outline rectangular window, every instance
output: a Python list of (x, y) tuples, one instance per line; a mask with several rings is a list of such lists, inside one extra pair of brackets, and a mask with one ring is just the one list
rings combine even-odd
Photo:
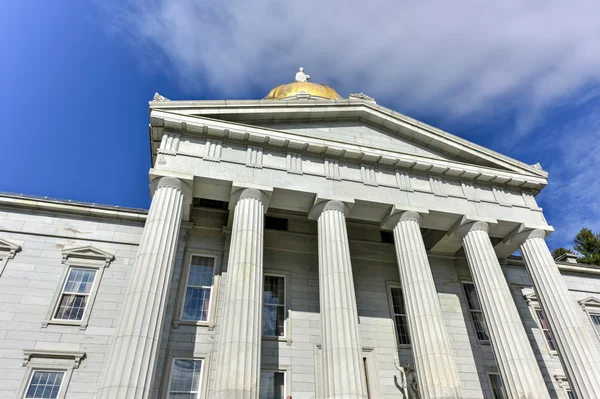
[(26, 391), (25, 398), (47, 398), (54, 399), (58, 398), (65, 371), (56, 371), (34, 370)]
[(474, 325), (478, 340), (481, 341), (489, 341), (488, 330), (483, 313), (474, 284), (472, 283), (463, 283), (464, 291), (465, 291), (469, 308)]
[(197, 256), (192, 256), (189, 269), (187, 284), (182, 314), (182, 319), (188, 321), (207, 321), (209, 314), (209, 307), (212, 290), (215, 261), (215, 257)]
[(541, 309), (535, 309), (536, 314), (539, 322), (540, 327), (543, 333), (549, 347), (550, 351), (556, 351), (556, 347), (545, 315)]
[(196, 399), (200, 397), (201, 382), (203, 361), (199, 359), (188, 359), (176, 358), (173, 362), (173, 366), (171, 374), (171, 378), (169, 386), (168, 397), (170, 399)]
[(96, 270), (77, 268), (71, 268), (61, 294), (59, 304), (53, 319), (70, 320), (82, 320), (85, 312), (88, 301), (93, 285), (96, 274)]
[(285, 372), (277, 371), (261, 371), (260, 380), (260, 390), (259, 399), (284, 399), (285, 391)]
[(263, 321), (262, 332), (263, 336), (271, 336), (280, 337), (285, 336), (285, 314), (286, 308), (285, 297), (285, 276), (264, 275), (264, 282), (263, 307)]
[(504, 399), (506, 398), (505, 391), (504, 389), (502, 380), (500, 375), (496, 373), (490, 373), (489, 376), (490, 383), (494, 398), (495, 399)]
[(569, 389), (566, 389), (567, 398), (570, 399), (575, 399), (574, 393)]
[(590, 314), (590, 317), (592, 321), (592, 323), (597, 333), (600, 334), (600, 314)]
[(408, 327), (402, 289), (398, 287), (390, 287), (392, 309), (397, 338), (399, 345), (410, 345), (411, 343)]

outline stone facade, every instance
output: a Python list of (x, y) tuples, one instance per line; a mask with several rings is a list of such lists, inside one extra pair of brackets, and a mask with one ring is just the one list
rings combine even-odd
[[(303, 398), (402, 398), (418, 389), (422, 398), (495, 398), (491, 381), (502, 381), (507, 397), (567, 399), (567, 387), (580, 399), (589, 397), (599, 385), (600, 339), (590, 315), (600, 312), (600, 271), (593, 267), (549, 260), (543, 239), (551, 230), (533, 196), (547, 184), (545, 172), (477, 146), (376, 105), (373, 101), (354, 99), (329, 101), (151, 102), (151, 136), (153, 163), (149, 179), (153, 200), (150, 212), (0, 194), (0, 398), (24, 398), (36, 370), (64, 371), (58, 398), (167, 398), (174, 389), (172, 376), (178, 358), (198, 361), (193, 390), (201, 398), (258, 398), (262, 371), (281, 371), (282, 397)], [(56, 315), (72, 268), (93, 271), (95, 278), (85, 293), (87, 303), (83, 316), (67, 320)], [(284, 288), (276, 335), (264, 333), (265, 275), (277, 278)], [(199, 317), (190, 317), (189, 289), (193, 284), (204, 295)], [(190, 270), (201, 260), (211, 273), (208, 282), (191, 283)], [(473, 304), (464, 283), (474, 283), (481, 307)], [(509, 255), (521, 247), (525, 259)], [(397, 333), (403, 328), (411, 342)], [(405, 307), (394, 306), (401, 297)]]

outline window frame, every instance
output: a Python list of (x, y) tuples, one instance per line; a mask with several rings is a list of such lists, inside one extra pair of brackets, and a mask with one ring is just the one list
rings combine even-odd
[[(217, 251), (203, 250), (194, 250), (186, 253), (180, 274), (178, 291), (177, 304), (175, 315), (172, 325), (175, 329), (182, 325), (187, 325), (207, 327), (211, 331), (215, 329), (218, 297), (218, 291), (219, 291), (222, 266), (221, 261), (221, 252)], [(207, 320), (183, 320), (183, 313), (191, 266), (191, 262), (194, 256), (214, 258), (213, 276), (208, 311)]]
[(593, 317), (600, 317), (600, 299), (595, 297), (590, 296), (584, 299), (578, 301), (578, 302), (586, 314), (593, 330), (598, 338), (600, 339), (600, 327), (597, 328), (593, 320)]
[[(486, 345), (491, 345), (491, 339), (489, 331), (487, 327), (487, 321), (484, 314), (483, 309), (479, 310), (471, 308), (469, 302), (468, 295), (464, 285), (472, 285), (474, 288), (477, 295), (478, 302), (481, 303), (477, 289), (476, 285), (473, 281), (465, 280), (461, 280), (461, 289), (464, 296), (464, 302), (470, 317), (470, 321), (474, 332), (474, 336), (479, 344)], [(473, 315), (473, 313), (480, 313), (485, 321), (485, 332), (488, 338), (487, 340), (483, 339), (480, 339), (477, 333), (477, 329)]]
[[(527, 301), (530, 313), (534, 321), (544, 343), (547, 353), (551, 356), (558, 356), (558, 351), (551, 348), (542, 326), (537, 312), (541, 311), (547, 321), (547, 316), (543, 311), (539, 303), (536, 295), (532, 288), (523, 288), (522, 291), (524, 297)], [(555, 348), (557, 343), (555, 338), (552, 337)], [(551, 335), (552, 333), (551, 328), (547, 328)], [(541, 346), (538, 343), (538, 345), (541, 350)]]
[[(290, 367), (284, 366), (280, 366), (273, 364), (262, 364), (260, 368), (260, 374), (264, 371), (272, 371), (276, 373), (283, 373), (283, 397), (286, 398), (292, 394), (291, 390), (292, 384), (291, 385), (292, 378), (291, 374)], [(260, 375), (259, 373), (258, 390), (258, 395), (260, 398)]]
[[(486, 373), (490, 390), (491, 393), (493, 398), (491, 399), (507, 399), (506, 396), (506, 391), (504, 387), (504, 383), (502, 379), (502, 377), (499, 372), (496, 371), (492, 372), (491, 371)], [(497, 375), (500, 380), (502, 384), (502, 388), (504, 392), (504, 397), (500, 398), (496, 398), (495, 395), (493, 387), (494, 387), (491, 376), (493, 375)]]
[(198, 399), (208, 398), (208, 391), (210, 366), (212, 363), (211, 354), (209, 353), (193, 351), (171, 350), (167, 350), (164, 371), (161, 379), (160, 398), (168, 398), (170, 389), (174, 364), (176, 359), (197, 360), (202, 360), (202, 363), (200, 379), (200, 386), (198, 392)]
[(25, 374), (18, 392), (17, 398), (24, 399), (31, 382), (36, 371), (62, 372), (64, 373), (58, 394), (56, 399), (64, 399), (67, 393), (73, 372), (73, 370), (78, 368), (81, 362), (86, 356), (85, 352), (59, 351), (27, 349), (23, 351), (23, 366), (26, 366)]
[(21, 243), (17, 243), (13, 241), (5, 239), (0, 238), (0, 278), (6, 268), (6, 267), (9, 260), (15, 257), (16, 253), (20, 251), (22, 247)]
[[(63, 250), (63, 260), (64, 268), (62, 274), (45, 318), (42, 322), (42, 327), (46, 328), (49, 324), (56, 325), (79, 326), (80, 330), (84, 330), (87, 328), (105, 269), (109, 267), (110, 263), (114, 260), (114, 255), (89, 245), (87, 246), (77, 247)], [(61, 300), (71, 269), (90, 269), (96, 272), (88, 298), (82, 319), (78, 320), (57, 319), (55, 316)]]
[[(265, 276), (280, 277), (284, 279), (284, 336), (276, 336), (262, 335), (262, 323), (261, 326), (261, 337), (266, 340), (283, 341), (291, 345), (291, 319), (289, 309), (289, 305), (291, 302), (291, 293), (289, 287), (290, 273), (286, 271), (273, 269), (263, 269), (262, 285), (263, 285), (262, 291), (264, 296), (264, 280)], [(264, 302), (260, 311), (264, 312)], [(264, 321), (261, 313), (261, 323)], [(261, 301), (262, 303), (262, 296)]]
[(404, 317), (406, 317), (407, 323), (407, 328), (409, 336), (410, 344), (400, 343), (399, 340), (399, 336), (397, 328), (395, 319), (396, 315), (394, 311), (393, 299), (392, 294), (392, 289), (400, 289), (402, 292), (402, 299), (404, 303), (404, 307), (406, 312), (406, 305), (403, 294), (404, 292), (402, 285), (398, 282), (386, 282), (389, 309), (394, 331), (396, 346), (399, 349), (408, 349), (412, 347), (412, 338), (410, 328), (408, 324), (408, 317), (405, 312)]

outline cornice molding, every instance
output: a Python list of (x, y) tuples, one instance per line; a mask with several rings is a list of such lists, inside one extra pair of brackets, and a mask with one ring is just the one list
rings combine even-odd
[(531, 189), (539, 191), (548, 184), (545, 178), (481, 166), (465, 164), (459, 162), (435, 159), (346, 143), (319, 139), (258, 127), (194, 116), (188, 116), (162, 110), (151, 110), (151, 130), (152, 140), (159, 141), (165, 129), (184, 132), (201, 137), (214, 137), (254, 145), (258, 144), (279, 149), (338, 159), (364, 164), (373, 164), (392, 169), (401, 169), (471, 181), (496, 185)]

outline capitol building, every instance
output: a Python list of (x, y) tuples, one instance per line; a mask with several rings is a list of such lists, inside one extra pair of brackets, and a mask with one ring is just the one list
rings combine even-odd
[(600, 267), (580, 264), (572, 254), (553, 259), (544, 239), (552, 232), (535, 197), (547, 184), (548, 175), (539, 164), (528, 165), (386, 108), (361, 92), (342, 98), (332, 87), (313, 82), (300, 68), (293, 82), (276, 87), (262, 100), (175, 101), (157, 94), (149, 104), (149, 129), (152, 164), (148, 178), (152, 200), (149, 211), (0, 193), (0, 398), (123, 399), (375, 399), (379, 398), (430, 399), (600, 399)]

